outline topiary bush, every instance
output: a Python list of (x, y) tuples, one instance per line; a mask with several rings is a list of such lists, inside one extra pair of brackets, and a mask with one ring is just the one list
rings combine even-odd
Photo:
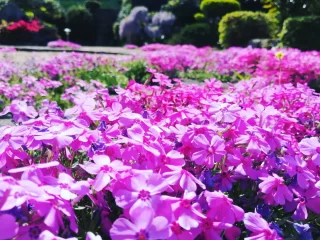
[(219, 30), (219, 42), (221, 46), (225, 48), (233, 46), (240, 46), (245, 47), (251, 39), (264, 38), (271, 38), (275, 35), (277, 28), (277, 20), (271, 16), (267, 14), (259, 12), (242, 11), (238, 11), (227, 14), (223, 17), (219, 23), (218, 32)]
[(8, 3), (14, 3), (18, 5), (18, 6), (24, 10), (30, 10), (38, 8), (42, 5), (43, 1), (44, 0), (9, 0)]
[(282, 30), (280, 34), (281, 43), (285, 46), (294, 48), (298, 48), (302, 50), (320, 50), (320, 32), (315, 29), (320, 29), (320, 16), (309, 16), (307, 17), (299, 17), (289, 18), (285, 20)]
[(194, 16), (195, 20), (198, 22), (205, 22), (206, 20), (206, 18), (204, 14), (202, 13), (196, 13)]
[(159, 11), (162, 5), (167, 3), (168, 0), (131, 0), (132, 4), (133, 7), (140, 6), (144, 6), (148, 8), (150, 12), (151, 11)]
[(84, 7), (86, 6), (73, 6), (68, 9), (67, 14), (67, 27), (71, 29), (70, 39), (71, 41), (79, 43), (83, 45), (89, 45), (93, 44), (95, 36), (95, 34), (93, 18), (92, 14)]
[(236, 0), (203, 0), (200, 5), (200, 10), (204, 13), (207, 18), (213, 19), (219, 17), (221, 17), (228, 13), (240, 10), (240, 3)]
[(217, 45), (218, 36), (217, 35), (217, 29), (213, 26), (206, 23), (196, 23), (194, 24), (188, 25), (183, 28), (180, 32), (172, 36), (172, 37), (168, 42), (168, 43), (173, 45), (180, 44), (190, 44), (194, 45), (198, 47), (209, 46), (213, 46)]

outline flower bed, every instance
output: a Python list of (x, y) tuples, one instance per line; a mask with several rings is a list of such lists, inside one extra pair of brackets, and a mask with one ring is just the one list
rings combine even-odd
[(48, 47), (53, 48), (62, 48), (77, 49), (81, 48), (81, 45), (77, 44), (72, 42), (66, 41), (60, 39), (56, 41), (52, 41), (47, 44)]
[[(127, 73), (122, 61), (128, 62), (128, 58), (108, 58), (79, 54), (65, 54), (25, 68), (17, 68), (10, 62), (1, 63), (1, 93), (6, 107), (0, 115), (11, 114), (16, 125), (0, 127), (0, 239), (79, 239), (182, 239), (310, 239), (319, 237), (320, 191), (320, 145), (319, 141), (320, 125), (319, 96), (315, 91), (293, 79), (289, 81), (287, 61), (293, 61), (294, 52), (284, 51), (284, 57), (272, 51), (263, 56), (283, 65), (270, 65), (277, 77), (256, 74), (242, 63), (251, 61), (260, 69), (268, 63), (258, 57), (262, 50), (253, 53), (246, 49), (231, 49), (224, 52), (216, 52), (209, 49), (194, 49), (198, 58), (204, 60), (201, 64), (194, 60), (190, 63), (186, 52), (194, 48), (186, 46), (168, 54), (188, 68), (205, 63), (206, 68), (225, 74), (218, 65), (230, 66), (229, 71), (242, 71), (250, 75), (250, 79), (229, 85), (228, 90), (216, 79), (206, 80), (203, 86), (185, 84), (179, 79), (172, 79), (155, 70), (162, 67), (162, 58), (147, 71), (148, 80), (144, 86), (132, 80), (123, 88), (115, 87), (116, 96), (111, 96), (104, 84), (90, 77)], [(301, 53), (304, 59), (315, 62), (318, 53)], [(154, 50), (150, 58), (145, 55), (133, 58), (151, 60), (164, 50)], [(317, 72), (316, 68), (300, 71), (306, 75)], [(234, 60), (239, 58), (238, 66)]]

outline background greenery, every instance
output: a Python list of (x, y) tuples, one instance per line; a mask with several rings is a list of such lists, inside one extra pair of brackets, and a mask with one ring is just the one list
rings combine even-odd
[[(246, 46), (254, 42), (279, 42), (278, 46), (299, 48), (303, 50), (320, 50), (320, 34), (314, 29), (319, 29), (320, 0), (0, 0), (0, 8), (11, 2), (15, 3), (25, 12), (28, 17), (39, 19), (46, 27), (46, 31), (42, 31), (43, 40), (39, 38), (34, 44), (44, 43), (46, 39), (51, 39), (55, 36), (66, 39), (64, 28), (68, 27), (72, 29), (70, 40), (83, 45), (104, 45), (145, 44), (157, 42), (173, 44), (192, 44), (198, 46), (211, 46), (217, 48), (224, 48), (234, 46)], [(134, 37), (123, 39), (119, 36), (121, 20), (126, 20), (130, 18), (129, 14), (136, 6), (144, 6), (148, 8), (148, 18), (139, 25), (143, 32), (136, 31), (140, 38), (139, 42), (133, 42)], [(170, 28), (170, 33), (154, 35), (144, 32), (150, 26), (156, 28), (160, 26), (153, 26), (152, 17), (157, 13), (166, 11), (175, 16), (174, 24)], [(6, 33), (0, 32), (0, 38), (8, 41)], [(88, 7), (88, 2), (96, 2), (94, 9)], [(244, 17), (239, 15), (238, 11), (245, 11)], [(265, 44), (257, 44), (253, 47), (266, 46)], [(44, 35), (51, 33), (50, 38)], [(167, 19), (163, 18), (160, 22)]]
[[(101, 0), (101, 7), (106, 8), (112, 8), (119, 9), (121, 5), (121, 1), (119, 0)], [(72, 6), (79, 5), (84, 5), (86, 1), (87, 0), (59, 0), (62, 6), (66, 9)]]

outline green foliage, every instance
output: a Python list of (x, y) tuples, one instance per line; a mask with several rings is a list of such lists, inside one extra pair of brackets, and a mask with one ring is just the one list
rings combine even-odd
[(147, 72), (146, 67), (146, 62), (141, 60), (136, 60), (138, 61), (133, 61), (126, 63), (123, 64), (123, 65), (126, 69), (125, 73), (123, 74), (130, 80), (134, 80), (139, 83), (141, 83), (145, 82), (148, 78), (150, 74)]
[(6, 5), (8, 4), (9, 0), (0, 0), (0, 9), (1, 9)]
[(215, 46), (217, 43), (218, 38), (217, 33), (217, 29), (213, 26), (206, 23), (196, 23), (194, 24), (188, 25), (183, 28), (180, 32), (172, 36), (172, 38), (167, 42), (170, 44), (190, 44), (194, 45), (198, 47), (209, 46)]
[(218, 73), (214, 72), (209, 72), (205, 70), (201, 69), (202, 70), (191, 70), (184, 72), (179, 72), (178, 77), (182, 79), (187, 79), (196, 80), (202, 82), (205, 80), (210, 80), (208, 79), (214, 78), (223, 82), (230, 82), (235, 83), (241, 80), (249, 79), (251, 77), (250, 76), (238, 74), (239, 73), (234, 73), (231, 75), (222, 75)]
[(91, 13), (83, 6), (74, 6), (70, 8), (69, 8), (67, 12), (67, 26), (71, 29), (70, 40), (84, 45), (88, 44), (89, 45), (93, 43), (95, 35), (94, 32), (94, 28), (93, 17)]
[(275, 35), (277, 28), (277, 23), (276, 19), (267, 14), (259, 12), (242, 11), (238, 11), (227, 14), (223, 17), (219, 23), (219, 42), (221, 46), (225, 48), (233, 46), (240, 46), (245, 47), (251, 39), (262, 38), (271, 38)]
[(208, 18), (214, 19), (215, 18), (224, 16), (225, 14), (239, 10), (240, 10), (240, 3), (236, 0), (203, 0), (200, 5), (200, 8), (201, 10), (205, 15)]
[(198, 11), (199, 13), (199, 8), (200, 0), (169, 0), (167, 4), (162, 6), (162, 10), (166, 11), (171, 12), (176, 16), (176, 23), (174, 23), (178, 26), (184, 26), (195, 22), (194, 16)]
[(39, 8), (42, 5), (43, 1), (44, 0), (10, 0), (8, 2), (10, 3), (14, 3), (18, 5), (18, 6), (24, 10), (30, 10)]
[(310, 16), (306, 17), (301, 17), (289, 18), (284, 22), (282, 30), (280, 34), (280, 38), (283, 45), (289, 47), (298, 48), (302, 50), (320, 50), (320, 32), (315, 29), (320, 29), (320, 16)]
[(320, 1), (318, 0), (308, 0), (310, 1), (308, 5), (309, 11), (310, 9), (311, 14), (318, 15), (320, 15)]
[(280, 21), (282, 22), (289, 17), (304, 16), (310, 15), (310, 14), (314, 13), (314, 9), (316, 9), (320, 10), (320, 8), (316, 8), (317, 6), (320, 7), (319, 4), (319, 0), (260, 0), (263, 4), (265, 9), (266, 9), (271, 13), (276, 13), (278, 12), (280, 17)]
[(93, 79), (93, 80), (97, 80), (103, 83), (106, 87), (110, 88), (114, 86), (119, 86), (124, 87), (126, 86), (128, 82), (128, 78), (122, 73), (117, 71), (117, 69), (111, 66), (106, 65), (104, 66), (99, 66), (89, 71), (85, 69), (81, 69), (79, 70), (75, 73), (75, 77), (76, 77), (83, 80), (89, 81)]
[(130, 0), (122, 0), (121, 5), (120, 11), (118, 17), (118, 22), (119, 22), (123, 19), (129, 15), (132, 9), (132, 4)]
[[(86, 1), (87, 0), (60, 0), (61, 5), (66, 9), (70, 8), (71, 6), (82, 5), (82, 6), (85, 5)], [(101, 6), (101, 8), (111, 8), (118, 9), (120, 8), (119, 4), (120, 0), (100, 0)]]
[(204, 22), (206, 19), (205, 15), (202, 13), (196, 13), (194, 16), (195, 20), (198, 22)]
[(54, 0), (44, 0), (40, 7), (34, 11), (35, 15), (44, 21), (50, 23), (54, 24), (58, 24), (65, 21), (65, 12), (64, 10), (58, 1)]

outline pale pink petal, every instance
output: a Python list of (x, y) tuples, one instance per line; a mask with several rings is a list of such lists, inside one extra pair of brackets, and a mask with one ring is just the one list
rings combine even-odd
[(99, 192), (100, 191), (109, 184), (110, 180), (110, 176), (106, 173), (102, 172), (100, 172), (96, 177), (95, 181), (93, 187), (94, 185), (94, 189)]

